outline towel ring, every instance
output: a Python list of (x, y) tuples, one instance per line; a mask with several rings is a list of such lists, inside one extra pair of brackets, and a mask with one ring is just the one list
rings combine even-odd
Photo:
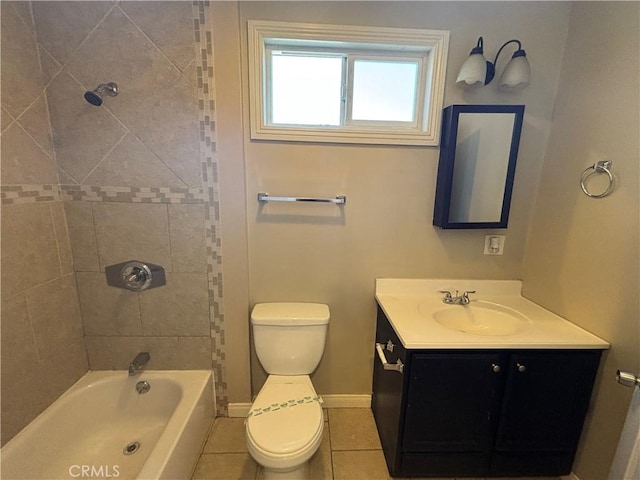
[[(614, 188), (614, 178), (610, 170), (613, 161), (602, 160), (595, 163), (584, 170), (582, 174), (580, 184), (583, 191), (586, 195), (592, 198), (602, 198), (610, 194)], [(609, 184), (604, 192), (597, 194), (589, 192), (585, 185), (585, 181), (595, 173), (606, 173), (609, 178)]]

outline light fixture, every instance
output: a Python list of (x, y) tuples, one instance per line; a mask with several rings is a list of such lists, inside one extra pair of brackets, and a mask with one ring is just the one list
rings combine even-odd
[(481, 86), (489, 84), (495, 76), (495, 68), (499, 55), (506, 46), (512, 43), (517, 43), (517, 49), (501, 75), (499, 82), (500, 87), (504, 87), (513, 89), (526, 87), (529, 83), (530, 75), (530, 67), (520, 41), (516, 39), (509, 40), (502, 45), (498, 51), (493, 63), (486, 60), (483, 53), (483, 38), (479, 37), (476, 47), (471, 50), (470, 55), (463, 64), (459, 72), (456, 83), (461, 86)]

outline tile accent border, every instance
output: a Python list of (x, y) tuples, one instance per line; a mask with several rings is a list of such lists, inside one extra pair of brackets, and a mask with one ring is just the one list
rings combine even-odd
[(111, 202), (134, 203), (145, 203), (200, 204), (204, 203), (204, 196), (203, 189), (184, 188), (152, 187), (106, 187), (86, 185), (61, 185), (60, 188), (64, 200), (73, 201)]
[(58, 202), (63, 200), (61, 194), (60, 190), (58, 185), (47, 184), (45, 185), (4, 185), (0, 187), (0, 197), (2, 205), (23, 204), (28, 203), (51, 202)]
[(106, 187), (86, 185), (59, 185), (45, 184), (43, 185), (4, 185), (0, 187), (0, 197), (2, 205), (7, 205), (46, 202), (73, 201), (106, 202), (135, 203), (188, 204), (204, 204), (204, 194), (203, 189), (183, 188), (148, 187)]
[(195, 39), (199, 111), (200, 149), (204, 195), (204, 202), (206, 229), (207, 261), (207, 270), (209, 294), (209, 306), (211, 327), (212, 364), (214, 375), (217, 414), (221, 416), (228, 416), (228, 398), (225, 365), (225, 343), (222, 271), (222, 249), (220, 233), (220, 207), (218, 177), (218, 161), (216, 149), (216, 128), (214, 62), (214, 51), (210, 0), (192, 0)]

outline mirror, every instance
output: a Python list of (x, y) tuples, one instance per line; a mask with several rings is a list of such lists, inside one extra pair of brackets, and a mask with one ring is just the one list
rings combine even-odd
[(452, 105), (444, 109), (440, 156), (438, 169), (433, 224), (444, 229), (507, 228), (509, 211), (524, 111), (524, 105)]

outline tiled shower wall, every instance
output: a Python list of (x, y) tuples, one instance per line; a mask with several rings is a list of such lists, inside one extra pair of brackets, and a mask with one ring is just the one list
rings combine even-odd
[(12, 437), (87, 371), (87, 361), (83, 339), (83, 330), (62, 200), (58, 190), (54, 154), (45, 88), (55, 74), (53, 62), (37, 44), (35, 29), (28, 2), (1, 2), (2, 28), (1, 72), (2, 94), (1, 172), (2, 180), (2, 244), (1, 255), (2, 271), (1, 340), (2, 362), (1, 388), (2, 394), (2, 444)]
[[(208, 68), (212, 55), (211, 35), (205, 19), (209, 6), (202, 2), (53, 2), (3, 2), (3, 73), (5, 61), (5, 8), (14, 16), (29, 16), (31, 49), (40, 53), (42, 105), (33, 103), (51, 123), (50, 143), (30, 149), (45, 153), (50, 162), (31, 171), (33, 153), (14, 141), (6, 143), (30, 161), (7, 163), (4, 140), (15, 128), (4, 123), (6, 113), (16, 116), (3, 101), (3, 181), (5, 196), (21, 195), (7, 190), (38, 191), (44, 187), (29, 187), (25, 184), (53, 184), (56, 198), (65, 200), (63, 209), (56, 210), (64, 225), (65, 211), (68, 230), (67, 248), (71, 245), (79, 301), (74, 302), (82, 317), (89, 369), (124, 369), (136, 353), (145, 349), (151, 353), (150, 369), (211, 368), (213, 358), (219, 413), (226, 412), (226, 393), (223, 366), (224, 354), (221, 299), (221, 254), (217, 235), (218, 214), (213, 106), (213, 72)], [(135, 258), (165, 266), (168, 285), (137, 294), (106, 286), (104, 266)], [(116, 98), (106, 97), (102, 107), (93, 107), (82, 98), (84, 92), (106, 82), (117, 82), (120, 92)], [(17, 59), (23, 55), (26, 43), (21, 37), (15, 46)], [(9, 237), (4, 220), (8, 207), (3, 208), (3, 242)], [(3, 298), (6, 293), (3, 250)], [(3, 94), (11, 88), (3, 79)], [(13, 163), (19, 174), (9, 175)]]

